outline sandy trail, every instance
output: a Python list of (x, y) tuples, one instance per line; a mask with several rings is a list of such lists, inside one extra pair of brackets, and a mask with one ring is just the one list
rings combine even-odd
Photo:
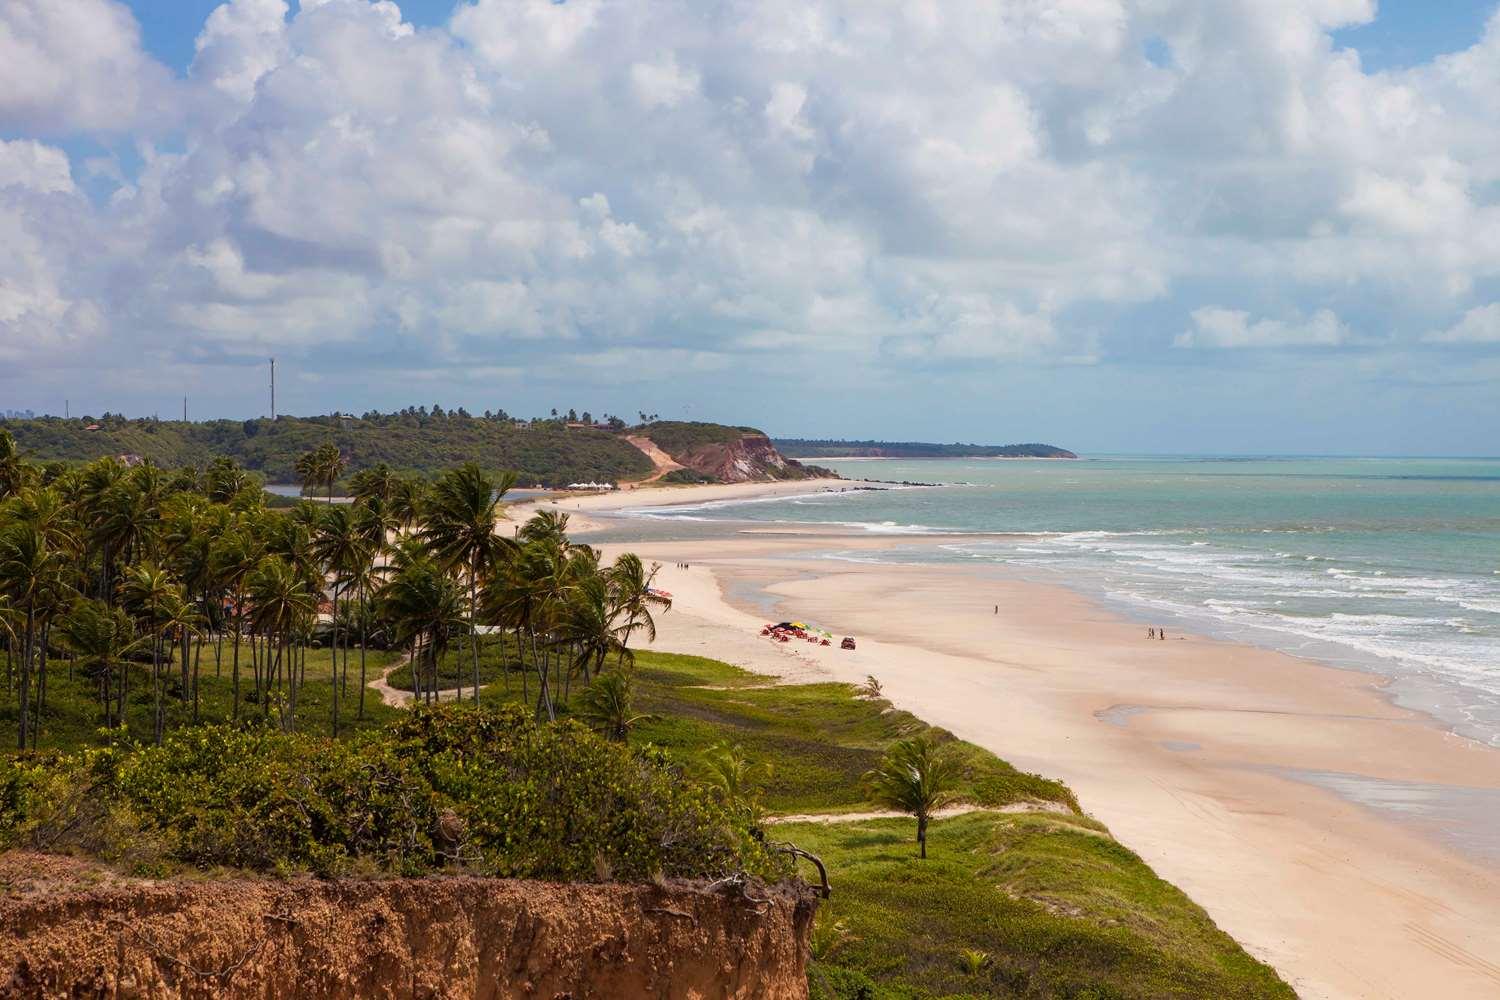
[[(378, 676), (368, 682), (366, 687), (379, 693), (385, 705), (398, 708), (409, 708), (414, 699), (414, 692), (395, 688), (389, 684), (389, 676), (398, 669), (405, 666), (411, 661), (407, 660), (389, 665), (382, 669)], [(473, 688), (461, 688), (439, 689), (436, 694), (437, 700), (443, 702), (456, 700), (461, 691)]]
[(646, 455), (653, 463), (655, 467), (655, 473), (645, 479), (638, 481), (636, 485), (643, 485), (657, 482), (670, 472), (684, 468), (663, 451), (648, 437), (640, 435), (632, 435), (625, 438), (628, 442)]
[[(895, 704), (1032, 770), (1068, 782), (1091, 815), (1208, 910), (1215, 920), (1309, 998), (1494, 998), (1500, 988), (1500, 865), (1454, 848), (1440, 827), (1359, 806), (1299, 775), (1337, 774), (1489, 792), (1500, 789), (1500, 753), (1448, 733), (1426, 716), (1396, 707), (1380, 694), (1376, 678), (1246, 646), (1190, 636), (1168, 643), (1147, 643), (1142, 625), (1123, 620), (1069, 590), (947, 567), (857, 564), (808, 557), (822, 548), (879, 548), (904, 543), (860, 534), (736, 532), (689, 542), (640, 541), (627, 547), (662, 564), (660, 583), (675, 594), (674, 608), (659, 618), (658, 649), (710, 656), (789, 679), (860, 682), (873, 673)], [(858, 651), (762, 639), (761, 625), (790, 615), (860, 639)], [(600, 497), (579, 511), (620, 509), (646, 500), (641, 495)], [(773, 603), (741, 608), (724, 597), (758, 591)], [(671, 500), (717, 499), (706, 490), (681, 490)]]

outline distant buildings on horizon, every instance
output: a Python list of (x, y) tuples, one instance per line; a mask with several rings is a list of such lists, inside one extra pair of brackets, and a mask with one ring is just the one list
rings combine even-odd
[(35, 413), (31, 410), (18, 410), (6, 409), (0, 411), (0, 416), (5, 419), (24, 420), (28, 420), (35, 419)]

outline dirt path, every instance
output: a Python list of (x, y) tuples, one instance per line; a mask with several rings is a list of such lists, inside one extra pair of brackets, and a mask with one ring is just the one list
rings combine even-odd
[[(391, 707), (409, 708), (414, 698), (414, 692), (407, 690), (397, 689), (391, 686), (388, 681), (389, 675), (401, 667), (406, 666), (409, 660), (399, 662), (386, 666), (377, 677), (367, 682), (367, 687), (379, 693), (384, 704)], [(436, 696), (439, 702), (455, 700), (462, 688), (439, 689)]]
[(656, 471), (650, 476), (642, 480), (637, 481), (636, 486), (658, 481), (670, 472), (684, 468), (656, 445), (650, 438), (639, 435), (633, 435), (624, 438), (631, 444), (652, 460)]
[[(966, 804), (940, 808), (931, 813), (933, 819), (943, 819), (978, 812), (1013, 813), (1054, 813), (1070, 816), (1074, 815), (1067, 807), (1059, 803), (1032, 801), (1024, 801), (997, 807)], [(765, 819), (766, 824), (808, 823), (825, 824), (866, 821), (893, 818), (910, 818), (910, 814), (891, 810), (859, 812), (798, 814), (770, 816)]]

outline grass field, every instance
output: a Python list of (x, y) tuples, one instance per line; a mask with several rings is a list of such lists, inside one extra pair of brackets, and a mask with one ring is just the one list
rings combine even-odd
[[(1204, 911), (1077, 809), (1072, 793), (1060, 783), (1020, 772), (980, 747), (954, 740), (965, 767), (960, 801), (989, 808), (1020, 802), (1051, 804), (1049, 811), (1016, 813), (979, 811), (935, 821), (929, 831), (929, 859), (917, 859), (914, 820), (896, 819), (769, 824), (768, 838), (789, 841), (820, 856), (828, 866), (834, 894), (818, 919), (810, 978), (814, 1000), (950, 1000), (985, 997), (1151, 1000), (1167, 998), (1292, 998), (1293, 991), (1213, 924)], [(653, 716), (637, 725), (631, 741), (660, 745), (691, 770), (704, 749), (724, 739), (739, 744), (747, 756), (773, 766), (764, 802), (773, 815), (875, 811), (859, 780), (894, 740), (924, 732), (946, 741), (952, 736), (843, 684), (767, 686), (767, 679), (721, 662), (694, 656), (642, 652), (637, 655), (637, 708)], [(509, 694), (489, 686), (486, 701), (520, 699), (514, 680)]]
[[(96, 682), (74, 671), (66, 660), (49, 661), (46, 705), (40, 717), (38, 748), (67, 749), (106, 743), (110, 738), (103, 729)], [(306, 682), (298, 696), (297, 726), (306, 732), (329, 733), (332, 716), (331, 652), (325, 648), (307, 651)], [(213, 644), (206, 644), (199, 661), (199, 718), (205, 722), (224, 722), (232, 718), (233, 690), (231, 675), (232, 647), (224, 645), (220, 665), (215, 667)], [(370, 728), (397, 716), (401, 710), (384, 707), (377, 692), (366, 692), (364, 720), (356, 719), (360, 699), (358, 649), (352, 649), (349, 656), (347, 683), (341, 694), (341, 735)], [(153, 732), (154, 706), (150, 663), (129, 666), (125, 718), (129, 737), (149, 740)], [(190, 691), (186, 703), (181, 698), (180, 673), (176, 666), (168, 667), (166, 708), (168, 730), (191, 723), (193, 710)], [(241, 646), (241, 717), (259, 714), (263, 707), (249, 700), (254, 687), (249, 645)], [(17, 710), (13, 699), (0, 709), (0, 732), (14, 741)], [(398, 654), (373, 650), (367, 651), (367, 672), (372, 678)]]

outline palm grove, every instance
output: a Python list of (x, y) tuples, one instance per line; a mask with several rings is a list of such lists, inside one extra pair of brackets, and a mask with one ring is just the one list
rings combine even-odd
[[(655, 635), (654, 613), (670, 605), (651, 585), (653, 573), (629, 553), (604, 566), (596, 549), (569, 541), (565, 514), (542, 510), (508, 536), (495, 531), (503, 496), (515, 480), (468, 463), (427, 481), (375, 466), (351, 477), (352, 504), (301, 502), (289, 510), (268, 509), (259, 481), (229, 460), (167, 472), (147, 462), (131, 467), (109, 458), (73, 468), (27, 463), (8, 434), (0, 430), (0, 641), (5, 647), (8, 702), (19, 748), (36, 747), (49, 719), (49, 679), (88, 679), (105, 735), (118, 735), (133, 704), (149, 702), (149, 738), (160, 744), (168, 728), (208, 721), (257, 721), (286, 730), (325, 724), (332, 733), (365, 716), (371, 649), (401, 649), (410, 660), (410, 686), (419, 700), (438, 700), (442, 664), (453, 696), (477, 700), (492, 662), (541, 719), (551, 720), (571, 698), (574, 712), (618, 739), (630, 726), (630, 639), (638, 632)], [(305, 483), (330, 499), (345, 463), (330, 443), (304, 455), (296, 466)], [(211, 718), (199, 694), (208, 673), (228, 681), (227, 718)], [(327, 676), (316, 720), (307, 712), (309, 650)]]

